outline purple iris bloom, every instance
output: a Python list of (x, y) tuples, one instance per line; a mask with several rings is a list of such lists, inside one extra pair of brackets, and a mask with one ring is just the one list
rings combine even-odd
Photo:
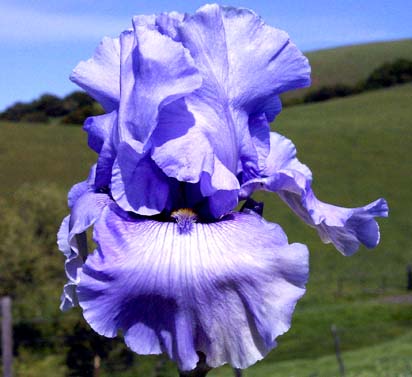
[[(323, 241), (332, 243), (344, 255), (352, 254), (363, 244), (370, 249), (379, 243), (379, 229), (374, 217), (388, 215), (386, 200), (380, 199), (364, 207), (351, 209), (338, 207), (319, 201), (311, 190), (311, 171), (297, 160), (295, 146), (281, 135), (270, 131), (269, 125), (281, 110), (279, 93), (310, 85), (310, 67), (307, 60), (284, 32), (266, 25), (251, 10), (205, 5), (192, 16), (173, 13), (133, 17), (133, 29), (125, 31), (116, 39), (104, 38), (91, 59), (78, 65), (70, 78), (102, 104), (107, 114), (89, 118), (85, 122), (89, 146), (99, 155), (87, 181), (75, 185), (69, 193), (70, 215), (64, 219), (58, 235), (59, 248), (65, 253), (68, 280), (62, 298), (63, 310), (79, 304), (88, 323), (101, 335), (113, 338), (122, 330), (127, 345), (138, 354), (157, 354), (166, 352), (182, 371), (195, 369), (201, 352), (211, 368), (227, 363), (237, 368), (246, 368), (265, 356), (276, 344), (276, 338), (288, 330), (297, 300), (304, 294), (308, 273), (308, 250), (303, 244), (290, 244), (279, 225), (265, 221), (250, 201), (241, 212), (233, 211), (241, 199), (246, 201), (255, 190), (267, 190), (277, 193), (298, 216), (318, 231)], [(85, 232), (92, 225), (96, 251), (88, 255)]]

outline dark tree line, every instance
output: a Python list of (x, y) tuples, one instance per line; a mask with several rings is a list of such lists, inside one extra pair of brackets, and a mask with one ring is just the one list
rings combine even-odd
[(61, 124), (82, 124), (86, 118), (90, 116), (102, 114), (103, 110), (97, 102), (84, 92), (76, 91), (63, 98), (50, 94), (44, 94), (39, 98), (31, 102), (27, 103), (18, 102), (8, 108), (2, 113), (0, 113), (0, 120), (4, 120), (18, 122), (31, 122), (48, 123), (50, 119), (57, 118)]

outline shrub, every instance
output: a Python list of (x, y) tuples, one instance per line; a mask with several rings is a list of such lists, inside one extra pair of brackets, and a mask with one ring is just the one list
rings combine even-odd
[(50, 94), (44, 94), (37, 100), (33, 103), (38, 111), (43, 113), (47, 116), (53, 117), (57, 117), (65, 115), (69, 112), (64, 106), (64, 102), (58, 97), (54, 95)]
[(84, 107), (79, 108), (76, 110), (71, 112), (67, 115), (61, 120), (61, 123), (66, 124), (83, 124), (86, 118), (104, 113), (102, 109), (92, 104), (93, 105), (82, 106)]
[(45, 94), (36, 100), (28, 103), (18, 102), (8, 108), (2, 113), (0, 113), (0, 120), (5, 120), (19, 122), (19, 121), (47, 123), (49, 117), (57, 117), (68, 116), (62, 123), (82, 123), (87, 116), (102, 114), (102, 110), (92, 98), (84, 92), (76, 91), (61, 99), (57, 96), (50, 94)]
[(36, 111), (36, 106), (32, 103), (28, 103), (16, 102), (16, 103), (9, 107), (2, 113), (0, 115), (0, 119), (11, 121), (15, 121), (16, 122), (21, 120), (23, 116), (32, 113)]
[(412, 81), (412, 61), (404, 59), (399, 59), (392, 63), (387, 63), (381, 66), (374, 70), (364, 83), (364, 89), (367, 90), (380, 88), (408, 82)]
[(353, 87), (342, 84), (338, 84), (333, 86), (326, 86), (322, 87), (317, 90), (309, 92), (304, 98), (305, 103), (311, 102), (315, 102), (324, 101), (332, 98), (339, 97), (344, 97), (355, 93), (358, 91)]
[(63, 101), (64, 107), (68, 110), (66, 111), (71, 112), (83, 107), (89, 106), (93, 106), (94, 100), (87, 93), (80, 91), (76, 91), (64, 97)]

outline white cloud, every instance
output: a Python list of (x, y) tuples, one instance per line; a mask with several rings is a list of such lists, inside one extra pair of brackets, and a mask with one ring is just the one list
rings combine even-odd
[(58, 41), (71, 41), (75, 40), (82, 41), (94, 39), (99, 39), (103, 36), (117, 36), (123, 30), (131, 26), (131, 21), (128, 19), (124, 19), (99, 16), (94, 16), (46, 12), (32, 9), (0, 4), (0, 40), (11, 42), (28, 43)]

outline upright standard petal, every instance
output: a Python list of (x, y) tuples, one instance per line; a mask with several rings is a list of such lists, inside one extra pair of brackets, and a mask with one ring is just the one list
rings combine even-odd
[[(209, 197), (209, 209), (214, 217), (217, 218), (235, 207), (237, 203), (238, 191), (240, 186), (235, 174), (237, 167), (235, 156), (228, 141), (234, 137), (231, 133), (230, 128), (224, 128), (224, 123), (220, 129), (217, 125), (222, 124), (222, 113), (219, 115), (210, 108), (211, 111), (201, 114), (202, 103), (198, 98), (195, 103), (192, 98), (178, 101), (164, 108), (160, 114), (158, 128), (153, 132), (151, 157), (158, 167), (168, 176), (183, 182), (198, 183), (201, 189), (202, 197)], [(228, 201), (220, 201), (220, 205), (216, 205), (216, 198), (226, 194)], [(196, 113), (197, 119), (194, 118), (193, 113)]]
[(253, 113), (269, 98), (288, 90), (310, 85), (310, 67), (307, 60), (291, 41), (285, 32), (267, 25), (253, 12), (247, 9), (241, 9), (229, 7), (222, 7), (216, 4), (202, 6), (193, 16), (186, 17), (180, 28), (180, 37), (183, 44), (190, 50), (203, 77), (208, 77), (207, 83), (214, 89), (219, 88), (219, 93), (227, 97), (235, 108), (245, 108), (247, 113)]
[(120, 49), (119, 38), (112, 39), (105, 37), (96, 50), (93, 57), (89, 60), (80, 62), (71, 74), (70, 79), (86, 91), (91, 96), (99, 102), (107, 112), (110, 112), (118, 107), (120, 95)]
[(316, 228), (323, 242), (327, 243), (331, 242), (343, 255), (353, 255), (362, 243), (368, 248), (374, 248), (379, 243), (379, 227), (374, 217), (386, 217), (388, 213), (388, 207), (385, 199), (380, 199), (363, 207), (355, 208), (346, 208), (334, 206), (320, 201), (316, 198), (311, 188), (312, 175), (308, 167), (300, 163), (296, 156), (296, 148), (290, 140), (276, 133), (271, 133), (271, 149), (266, 161), (266, 165), (259, 178), (251, 179), (243, 183), (240, 195), (242, 199), (249, 196), (256, 190), (263, 190), (276, 192), (291, 208), (301, 218), (308, 224)]
[(121, 67), (120, 84), (121, 88), (119, 114), (119, 137), (120, 141), (136, 140), (145, 145), (157, 125), (158, 113), (164, 106), (192, 92), (201, 85), (201, 78), (190, 54), (181, 44), (162, 34), (156, 29), (135, 22), (133, 31), (126, 31), (120, 36), (121, 52), (120, 61)]
[(296, 244), (288, 245), (286, 236), (278, 225), (269, 223), (257, 215), (234, 213), (215, 223), (194, 223), (189, 231), (182, 231), (180, 225), (176, 223), (132, 219), (112, 208), (106, 208), (95, 227), (95, 238), (98, 242), (98, 249), (88, 259), (83, 268), (78, 289), (79, 302), (84, 311), (84, 316), (94, 330), (103, 335), (113, 338), (121, 329), (129, 347), (139, 354), (158, 354), (166, 351), (182, 371), (194, 369), (198, 360), (197, 352), (205, 353), (207, 365), (214, 367), (227, 363), (240, 368), (245, 368), (260, 359), (276, 345), (275, 338), (289, 329), (293, 310), (298, 299), (304, 294), (308, 273), (308, 252), (304, 245)]
[[(259, 155), (263, 152), (269, 153), (269, 129), (266, 123), (257, 121), (262, 114), (271, 121), (281, 108), (277, 95), (286, 90), (308, 85), (310, 70), (307, 60), (289, 40), (288, 35), (284, 32), (265, 25), (252, 11), (221, 7), (215, 4), (203, 7), (197, 11), (195, 15), (186, 17), (177, 28), (177, 39), (190, 51), (203, 79), (202, 87), (185, 97), (184, 102), (172, 104), (160, 114), (159, 124), (152, 138), (153, 146), (152, 158), (167, 175), (192, 182), (202, 181), (205, 172), (210, 176), (214, 174), (214, 163), (217, 159), (233, 176), (226, 175), (225, 182), (232, 184), (224, 189), (214, 186), (214, 195), (221, 195), (220, 191), (224, 191), (232, 197), (236, 197), (239, 187), (234, 177), (243, 169), (248, 175), (250, 170), (255, 171), (259, 170)], [(177, 129), (170, 127), (171, 119), (180, 125)], [(223, 214), (215, 209), (214, 215), (218, 217)], [(182, 154), (182, 150), (191, 152)]]

